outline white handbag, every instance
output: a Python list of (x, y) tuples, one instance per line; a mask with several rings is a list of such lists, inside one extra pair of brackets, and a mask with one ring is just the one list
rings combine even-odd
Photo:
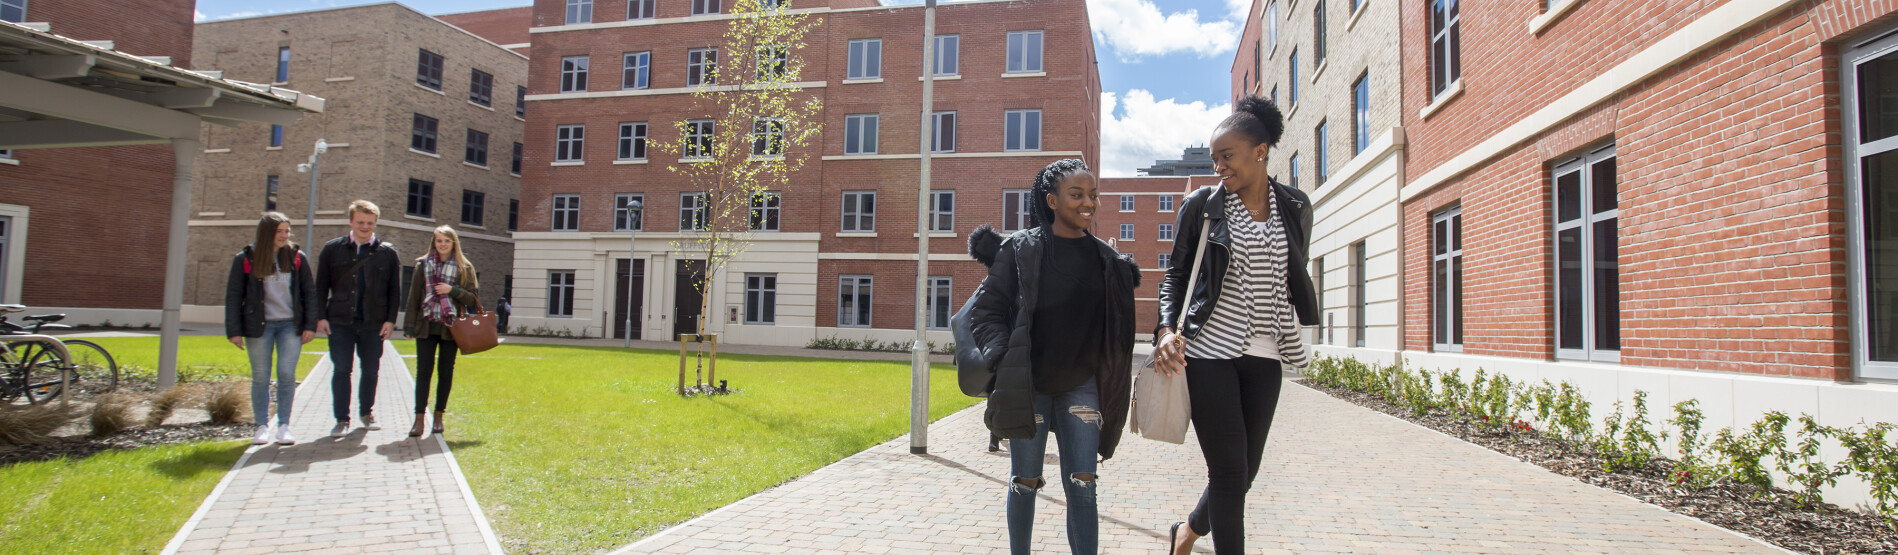
[[(1129, 431), (1152, 440), (1180, 444), (1184, 442), (1191, 414), (1191, 406), (1186, 377), (1182, 374), (1166, 375), (1159, 373), (1156, 368), (1157, 347), (1138, 371), (1134, 380), (1131, 416), (1128, 421)], [(1172, 328), (1178, 332), (1182, 327), (1198, 277), (1198, 270), (1204, 254), (1209, 226), (1202, 217), (1199, 236), (1186, 288), (1182, 296), (1182, 305)]]

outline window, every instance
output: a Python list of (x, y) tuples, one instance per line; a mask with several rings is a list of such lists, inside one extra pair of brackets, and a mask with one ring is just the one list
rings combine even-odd
[(516, 105), (515, 116), (524, 120), (526, 113), (526, 88), (523, 86), (517, 86)]
[(650, 19), (655, 17), (655, 0), (629, 0), (627, 18), (629, 20)]
[(464, 190), (461, 208), (460, 222), (465, 225), (480, 226), (484, 225), (484, 218), (485, 194), (481, 192)]
[(1119, 195), (1119, 210), (1122, 212), (1132, 212), (1136, 210), (1135, 205), (1135, 197), (1132, 195)]
[(842, 199), (842, 232), (875, 232), (875, 191), (844, 191)]
[(438, 122), (435, 118), (419, 114), (413, 114), (411, 149), (428, 153), (435, 153), (437, 149), (437, 132)]
[(279, 187), (279, 176), (271, 175), (267, 177), (266, 185), (265, 204), (264, 210), (269, 211), (273, 211), (277, 209), (277, 203)]
[[(623, 194), (615, 194), (614, 211), (614, 231), (635, 231), (643, 229), (643, 198), (643, 194)], [(638, 210), (630, 209), (635, 204), (641, 205), (642, 209)]]
[(1005, 131), (1006, 135), (1004, 149), (1008, 151), (1035, 151), (1040, 150), (1041, 126), (1041, 109), (1032, 110), (1011, 110), (1005, 111)]
[(579, 231), (580, 196), (576, 194), (557, 194), (552, 196), (552, 222), (551, 231)]
[(585, 56), (562, 57), (561, 70), (560, 92), (583, 92), (587, 90), (587, 76), (589, 64), (589, 58)]
[(442, 90), (444, 59), (441, 55), (425, 50), (420, 50), (418, 56), (417, 83), (425, 87), (438, 91)]
[(1310, 275), (1312, 278), (1317, 298), (1317, 306), (1321, 315), (1316, 331), (1316, 343), (1330, 343), (1326, 333), (1329, 315), (1324, 312), (1326, 308), (1325, 299), (1325, 265), (1323, 256), (1314, 256), (1309, 259), (1312, 266)]
[(1277, 22), (1278, 19), (1276, 1), (1269, 1), (1266, 6), (1263, 19), (1266, 25), (1267, 35), (1267, 43), (1276, 45), (1278, 35)]
[(1848, 235), (1848, 299), (1851, 304), (1853, 358), (1859, 377), (1898, 379), (1898, 335), (1891, 331), (1898, 322), (1898, 287), (1894, 287), (1894, 254), (1898, 254), (1898, 139), (1898, 83), (1890, 77), (1898, 74), (1898, 34), (1840, 51), (1840, 71), (1842, 78), (1842, 112)]
[(550, 270), (548, 274), (548, 300), (547, 317), (572, 317), (576, 282), (574, 270)]
[(517, 231), (518, 227), (519, 205), (518, 199), (510, 199), (508, 210), (508, 231), (511, 232)]
[(1288, 85), (1288, 97), (1289, 103), (1295, 106), (1298, 101), (1299, 84), (1297, 54), (1295, 49), (1288, 57), (1289, 78), (1287, 83)]
[(593, 4), (592, 0), (566, 0), (566, 5), (565, 20), (566, 24), (573, 24), (590, 23), (592, 20), (592, 12)]
[(955, 190), (931, 190), (930, 232), (953, 232), (954, 224)]
[(928, 280), (927, 313), (927, 329), (950, 329), (949, 321), (955, 308), (951, 304), (953, 295), (951, 278), (944, 276), (930, 276)]
[(686, 127), (686, 140), (684, 157), (688, 159), (709, 159), (712, 154), (712, 144), (714, 133), (714, 120), (688, 120)]
[(524, 145), (521, 143), (513, 143), (511, 164), (510, 169), (510, 173), (516, 176), (521, 175), (524, 155)]
[(642, 160), (646, 158), (648, 124), (645, 122), (628, 122), (619, 124), (618, 149), (617, 154), (618, 160)]
[(1358, 9), (1362, 6), (1364, 0), (1349, 0), (1349, 8), (1351, 13), (1356, 13)]
[(1162, 252), (1158, 254), (1157, 261), (1157, 268), (1163, 270), (1169, 269), (1171, 261), (1171, 253), (1167, 252)]
[(1351, 245), (1351, 255), (1352, 259), (1351, 270), (1352, 289), (1351, 293), (1353, 297), (1351, 323), (1353, 327), (1353, 343), (1355, 347), (1366, 347), (1366, 333), (1368, 328), (1366, 320), (1367, 288), (1366, 247), (1365, 242), (1360, 241)]
[(872, 276), (846, 275), (840, 277), (840, 300), (838, 308), (838, 327), (869, 327), (871, 324)]
[(1354, 102), (1353, 119), (1354, 148), (1353, 152), (1354, 156), (1361, 153), (1368, 148), (1370, 137), (1368, 77), (1368, 69), (1367, 72), (1361, 75), (1352, 86)]
[(1322, 65), (1326, 59), (1327, 54), (1326, 39), (1326, 17), (1324, 0), (1316, 0), (1314, 10), (1314, 56), (1313, 60), (1315, 65)]
[(692, 10), (691, 15), (704, 15), (721, 13), (721, 9), (720, 0), (692, 0)]
[(855, 114), (846, 116), (845, 154), (877, 154), (877, 138), (880, 118), (878, 114)]
[(749, 230), (756, 231), (780, 231), (781, 193), (777, 192), (762, 192), (752, 196), (750, 204)]
[(1554, 172), (1556, 214), (1556, 328), (1558, 357), (1618, 362), (1619, 338), (1618, 231), (1617, 189), (1614, 150), (1611, 146), (1559, 165)]
[(1278, 105), (1278, 86), (1275, 84), (1270, 90), (1269, 100), (1276, 106)]
[[(26, 0), (0, 0), (0, 20), (16, 23), (25, 23)], [(4, 277), (4, 274), (0, 274), (0, 277)]]
[(931, 146), (932, 152), (939, 153), (948, 153), (955, 152), (957, 115), (956, 111), (934, 112), (933, 131)]
[(881, 38), (852, 40), (848, 42), (848, 62), (847, 79), (877, 79), (881, 77), (880, 69), (881, 55)]
[(1432, 263), (1430, 283), (1433, 344), (1437, 350), (1459, 350), (1463, 342), (1463, 262), (1460, 207), (1440, 212), (1432, 217), (1431, 237)]
[(645, 89), (649, 87), (650, 52), (638, 52), (634, 53), (624, 53), (623, 58), (623, 70), (622, 89)]
[(471, 69), (469, 101), (484, 107), (492, 107), (493, 80), (492, 75), (477, 69)]
[(13, 157), (10, 149), (0, 149), (0, 159), (12, 159)]
[(1007, 62), (1006, 73), (1033, 73), (1042, 71), (1043, 44), (1043, 31), (1035, 30), (1031, 31), (1016, 31), (1007, 33)]
[(1119, 225), (1119, 239), (1125, 241), (1130, 241), (1135, 240), (1135, 224), (1127, 223), (1123, 223)]
[(1460, 78), (1460, 0), (1430, 0), (1429, 30), (1431, 48), (1429, 61), (1432, 98), (1440, 95), (1454, 82)]
[(935, 68), (935, 75), (944, 76), (959, 75), (958, 59), (959, 55), (959, 35), (938, 35), (934, 46)]
[(1160, 195), (1158, 198), (1159, 212), (1170, 212), (1174, 211), (1174, 206), (1175, 198), (1171, 195)]
[(781, 45), (759, 46), (756, 51), (756, 73), (758, 81), (771, 81), (785, 78), (788, 70), (788, 47)]
[(273, 124), (271, 127), (269, 143), (268, 144), (269, 147), (282, 147), (284, 139), (284, 129), (282, 125), (277, 125)]
[(680, 212), (679, 231), (692, 231), (709, 229), (709, 208), (705, 202), (704, 193), (682, 193), (680, 197)]
[(582, 161), (584, 138), (585, 130), (583, 125), (557, 125), (556, 148), (555, 162)]
[(1008, 232), (1019, 231), (1030, 227), (1031, 220), (1030, 211), (1032, 207), (1029, 201), (1030, 190), (1003, 190), (1003, 231)]
[(1169, 241), (1174, 240), (1174, 224), (1168, 223), (1162, 223), (1158, 225), (1157, 239), (1163, 241)]
[(1299, 188), (1299, 155), (1295, 153), (1288, 160), (1288, 173), (1289, 179), (1287, 185), (1293, 188)]
[(469, 129), (467, 133), (467, 142), (464, 162), (486, 168), (488, 160), (488, 141), (489, 137), (487, 133)]
[(687, 86), (712, 85), (717, 84), (717, 48), (700, 48), (688, 50)]
[(283, 46), (278, 49), (278, 54), (275, 78), (274, 82), (283, 83), (288, 81), (288, 74), (290, 55), (290, 47)]
[(411, 178), (408, 182), (408, 188), (405, 213), (410, 216), (425, 218), (432, 218), (433, 190), (434, 183)]
[(1315, 186), (1322, 186), (1328, 178), (1328, 159), (1327, 155), (1328, 127), (1327, 122), (1321, 120), (1314, 130), (1315, 165), (1314, 170), (1316, 178)]
[(782, 120), (774, 118), (756, 118), (751, 136), (752, 150), (752, 155), (762, 157), (778, 157), (784, 155), (784, 125)]
[(777, 283), (777, 274), (745, 274), (746, 285), (745, 308), (745, 324), (775, 324), (776, 287)]

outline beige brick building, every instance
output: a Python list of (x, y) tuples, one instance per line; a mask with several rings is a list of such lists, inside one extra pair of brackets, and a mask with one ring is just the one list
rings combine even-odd
[(525, 113), (520, 100), (528, 69), (525, 56), (399, 4), (391, 3), (198, 24), (193, 48), (195, 69), (223, 71), (226, 78), (287, 86), (331, 99), (328, 111), (279, 130), (267, 125), (205, 126), (192, 217), (185, 315), (188, 321), (221, 321), (224, 286), (231, 257), (252, 240), (256, 220), (266, 210), (279, 210), (293, 219), (295, 241), (304, 243), (310, 174), (297, 171), (321, 138), (329, 148), (320, 158), (315, 238), (317, 245), (346, 233), (344, 208), (352, 199), (368, 199), (382, 207), (379, 235), (396, 246), (407, 264), (427, 250), (434, 227), (453, 224), (462, 237), (465, 252), (480, 272), (482, 301), (491, 308), (511, 281), (514, 245), (510, 235), (519, 189), (519, 158)]

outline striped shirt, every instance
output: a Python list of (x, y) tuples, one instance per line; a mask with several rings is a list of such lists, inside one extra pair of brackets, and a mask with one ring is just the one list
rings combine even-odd
[(1246, 355), (1279, 360), (1290, 366), (1302, 368), (1309, 363), (1309, 355), (1289, 299), (1288, 278), (1289, 244), (1283, 220), (1275, 208), (1266, 222), (1255, 222), (1237, 194), (1225, 194), (1224, 211), (1230, 232), (1232, 251), (1229, 265), (1222, 282), (1222, 292), (1209, 319), (1187, 349), (1187, 357), (1231, 360)]

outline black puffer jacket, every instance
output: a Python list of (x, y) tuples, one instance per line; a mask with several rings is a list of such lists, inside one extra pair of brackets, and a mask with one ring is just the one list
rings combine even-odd
[[(347, 271), (356, 258), (355, 248), (348, 235), (327, 242), (318, 254), (315, 283), (319, 299), (318, 306), (318, 318), (330, 320), (331, 325), (346, 325), (359, 318), (367, 326), (378, 326), (384, 323), (395, 324), (403, 295), (400, 280), (401, 262), (394, 246), (377, 238), (376, 245), (367, 252), (361, 268), (367, 280), (360, 289), (356, 288), (357, 272)], [(361, 302), (364, 314), (356, 314), (358, 290), (365, 296)]]
[[(225, 316), (226, 337), (262, 337), (265, 327), (265, 299), (264, 282), (253, 277), (249, 259), (253, 250), (247, 246), (234, 257), (227, 281)], [(290, 283), (293, 318), (298, 332), (316, 330), (318, 299), (314, 292), (312, 268), (301, 251), (296, 253)]]
[[(1194, 339), (1211, 314), (1223, 286), (1223, 280), (1231, 260), (1231, 239), (1223, 208), (1227, 192), (1222, 186), (1214, 185), (1195, 190), (1183, 201), (1177, 217), (1177, 233), (1171, 257), (1172, 266), (1166, 271), (1158, 290), (1159, 322), (1155, 329), (1155, 342), (1159, 340), (1158, 330), (1174, 325), (1181, 308), (1181, 291), (1187, 283), (1202, 224), (1210, 225), (1205, 263), (1201, 265), (1183, 328), (1177, 331), (1189, 340)], [(1271, 181), (1277, 213), (1285, 222), (1288, 244), (1288, 297), (1301, 325), (1310, 326), (1320, 323), (1317, 297), (1306, 266), (1312, 225), (1312, 210), (1307, 196), (1302, 191)]]
[[(1031, 339), (1045, 242), (1049, 232), (1044, 226), (1018, 232), (1004, 240), (986, 225), (975, 230), (970, 237), (970, 255), (989, 267), (989, 274), (977, 291), (970, 314), (975, 344), (958, 346), (958, 350), (971, 349), (996, 372), (988, 402), (984, 421), (993, 432), (1006, 439), (1027, 439), (1035, 432)], [(1103, 263), (1106, 295), (1103, 304), (1109, 353), (1096, 373), (1103, 419), (1099, 454), (1103, 460), (1113, 456), (1126, 421), (1131, 393), (1131, 362), (1134, 337), (1134, 292), (1140, 277), (1137, 265), (1102, 242), (1098, 244)]]

